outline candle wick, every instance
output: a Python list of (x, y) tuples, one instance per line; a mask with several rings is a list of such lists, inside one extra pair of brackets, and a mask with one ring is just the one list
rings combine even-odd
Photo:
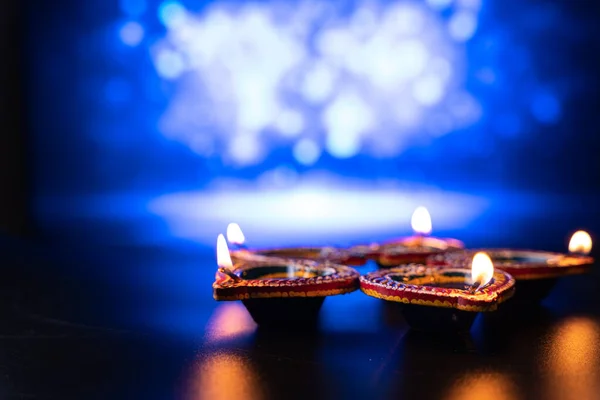
[(224, 274), (226, 275), (235, 281), (239, 281), (242, 279), (234, 273), (228, 268), (223, 267), (219, 267), (218, 270), (219, 272)]
[(476, 282), (474, 282), (470, 287), (468, 291), (470, 294), (474, 294), (475, 293), (481, 288), (480, 286), (480, 282), (478, 281)]

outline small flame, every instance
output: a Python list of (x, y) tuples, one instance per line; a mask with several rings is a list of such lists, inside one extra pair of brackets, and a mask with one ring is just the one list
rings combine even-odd
[(474, 255), (472, 263), (472, 270), (471, 275), (473, 284), (477, 283), (479, 284), (478, 289), (484, 286), (490, 282), (492, 278), (494, 273), (494, 269), (493, 264), (490, 258), (485, 252), (479, 252)]
[(590, 236), (587, 232), (581, 230), (574, 233), (571, 238), (569, 245), (569, 252), (585, 254), (590, 254), (592, 247), (592, 240)]
[(237, 223), (230, 223), (227, 228), (227, 238), (229, 242), (233, 244), (240, 245), (244, 244), (245, 240), (245, 237), (240, 227)]
[(217, 263), (219, 267), (227, 269), (232, 269), (233, 265), (227, 244), (227, 243), (223, 234), (219, 234), (217, 241)]
[(418, 234), (427, 235), (431, 233), (432, 229), (432, 224), (430, 215), (427, 209), (423, 206), (419, 206), (414, 212), (411, 219), (411, 225), (414, 232)]

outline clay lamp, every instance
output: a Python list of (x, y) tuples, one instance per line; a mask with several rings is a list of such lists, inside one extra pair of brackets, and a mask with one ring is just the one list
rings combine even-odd
[(263, 260), (253, 260), (239, 259), (233, 264), (224, 235), (219, 235), (217, 242), (217, 252), (218, 268), (213, 285), (213, 295), (216, 301), (241, 301), (257, 324), (283, 328), (290, 326), (298, 327), (314, 325), (318, 318), (318, 313), (326, 297), (349, 293), (357, 289), (359, 274), (352, 268), (327, 262), (322, 263), (308, 260), (298, 260), (278, 258), (271, 258)]
[(427, 263), (431, 265), (445, 265), (449, 267), (461, 266), (478, 251), (484, 251), (489, 255), (495, 268), (508, 272), (516, 279), (518, 287), (518, 293), (515, 298), (521, 303), (539, 304), (552, 290), (559, 278), (566, 276), (587, 273), (595, 260), (587, 255), (592, 249), (592, 239), (585, 231), (578, 231), (572, 237), (569, 244), (569, 254), (529, 250), (501, 249), (490, 249), (470, 250), (432, 256)]
[(464, 244), (459, 240), (450, 238), (440, 238), (429, 236), (432, 231), (432, 224), (430, 215), (427, 209), (421, 206), (416, 209), (413, 214), (411, 220), (411, 225), (415, 235), (408, 237), (404, 237), (378, 244), (363, 245), (354, 247), (349, 250), (351, 255), (355, 258), (374, 259), (379, 266), (387, 268), (404, 264), (413, 263), (425, 263), (428, 257), (432, 255), (455, 250), (459, 250), (464, 248)]
[(382, 269), (360, 277), (361, 290), (368, 295), (388, 301), (400, 303), (403, 316), (410, 327), (417, 330), (436, 331), (468, 331), (478, 313), (495, 311), (499, 306), (513, 295), (515, 281), (509, 274), (503, 271), (494, 270), (491, 260), (485, 253), (476, 253), (471, 263), (471, 269), (459, 268), (443, 268), (418, 264), (411, 264), (388, 269)]
[(230, 223), (227, 228), (227, 240), (235, 247), (230, 256), (235, 260), (258, 261), (273, 258), (299, 259), (321, 261), (327, 261), (333, 263), (348, 265), (362, 265), (367, 261), (362, 258), (353, 256), (346, 250), (329, 246), (319, 247), (291, 247), (260, 249), (248, 249), (245, 243), (245, 236), (237, 223)]

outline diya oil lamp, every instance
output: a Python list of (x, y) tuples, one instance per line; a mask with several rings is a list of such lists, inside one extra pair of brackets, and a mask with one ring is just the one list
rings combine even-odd
[(489, 257), (484, 253), (478, 253), (473, 257), (470, 270), (463, 267), (445, 268), (420, 264), (410, 264), (388, 269), (382, 269), (360, 277), (360, 289), (367, 295), (392, 302), (400, 303), (403, 316), (410, 327), (417, 330), (434, 331), (468, 331), (478, 313), (495, 311), (499, 306), (513, 295), (515, 281), (509, 274), (503, 271), (495, 270)]
[(237, 223), (230, 223), (227, 228), (227, 240), (236, 247), (236, 250), (232, 251), (231, 255), (234, 260), (261, 261), (265, 261), (274, 258), (299, 259), (322, 261), (347, 265), (362, 265), (367, 261), (363, 258), (353, 256), (346, 250), (329, 246), (319, 247), (292, 247), (261, 249), (248, 249), (245, 245), (245, 236)]
[(382, 267), (388, 267), (411, 263), (425, 263), (427, 258), (431, 255), (450, 251), (463, 249), (464, 245), (460, 240), (448, 238), (439, 238), (428, 236), (432, 231), (432, 226), (431, 217), (428, 211), (425, 207), (420, 206), (414, 212), (411, 218), (411, 224), (412, 228), (415, 233), (413, 236), (401, 238), (379, 244), (373, 244), (365, 246), (357, 246), (350, 249), (351, 255), (355, 257), (372, 258)]
[(468, 260), (478, 251), (486, 252), (490, 256), (495, 268), (508, 272), (517, 281), (518, 293), (515, 298), (519, 300), (520, 306), (523, 301), (533, 304), (537, 304), (549, 294), (560, 277), (586, 273), (594, 262), (592, 257), (587, 256), (591, 250), (592, 242), (591, 237), (585, 231), (578, 231), (572, 237), (569, 244), (569, 254), (529, 250), (499, 249), (489, 249), (469, 250), (436, 255), (428, 258), (428, 265), (444, 265), (451, 267), (463, 265)]
[(318, 313), (326, 297), (349, 293), (357, 289), (359, 274), (352, 268), (327, 262), (322, 263), (308, 260), (297, 260), (281, 258), (245, 259), (237, 259), (235, 265), (232, 261), (227, 244), (223, 235), (219, 235), (217, 242), (217, 252), (218, 268), (213, 285), (213, 297), (218, 301), (232, 301), (241, 300), (256, 323), (260, 325), (268, 325), (281, 328), (291, 325), (297, 327), (313, 325), (317, 320)]

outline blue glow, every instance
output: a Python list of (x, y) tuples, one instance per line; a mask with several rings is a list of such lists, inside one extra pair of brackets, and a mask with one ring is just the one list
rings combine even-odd
[(106, 99), (110, 103), (119, 105), (126, 103), (130, 100), (132, 95), (132, 91), (130, 83), (124, 79), (120, 78), (113, 78), (107, 82), (104, 90)]
[(144, 35), (144, 29), (139, 23), (134, 21), (126, 22), (119, 30), (119, 35), (123, 43), (129, 46), (133, 47), (139, 45), (143, 39)]
[(562, 111), (560, 102), (554, 94), (547, 92), (541, 92), (535, 96), (531, 104), (531, 112), (536, 119), (542, 123), (551, 124), (558, 122), (561, 116)]
[(460, 41), (466, 41), (472, 38), (477, 28), (477, 17), (475, 13), (468, 11), (460, 11), (453, 15), (448, 23), (448, 27), (449, 33), (455, 40)]
[(510, 113), (508, 114), (500, 115), (496, 120), (495, 127), (496, 125), (496, 131), (501, 135), (505, 137), (516, 137), (520, 132), (522, 128), (522, 123), (517, 115)]
[(178, 77), (183, 73), (184, 69), (184, 63), (183, 59), (181, 55), (173, 51), (165, 50), (157, 55), (155, 63), (158, 74), (162, 77), (166, 79), (174, 79)]
[(321, 154), (321, 150), (319, 146), (312, 140), (308, 139), (302, 139), (294, 146), (293, 151), (294, 157), (299, 163), (307, 166), (311, 166), (317, 161)]
[(439, 10), (444, 9), (448, 7), (452, 4), (453, 0), (426, 0), (427, 4), (433, 8)]
[[(40, 71), (39, 100), (59, 93), (61, 101), (38, 108), (35, 121), (65, 134), (50, 138), (39, 132), (35, 138), (44, 154), (63, 154), (45, 148), (66, 149), (73, 158), (48, 156), (40, 172), (40, 192), (111, 192), (125, 189), (158, 198), (148, 213), (166, 219), (176, 235), (187, 238), (185, 220), (213, 229), (238, 217), (243, 224), (264, 225), (289, 241), (284, 223), (298, 225), (298, 239), (309, 239), (315, 230), (350, 238), (397, 230), (415, 201), (430, 199), (406, 190), (405, 185), (425, 183), (451, 194), (450, 187), (466, 193), (472, 186), (544, 185), (541, 174), (561, 175), (560, 151), (543, 155), (556, 161), (540, 172), (540, 156), (527, 153), (554, 123), (570, 126), (580, 111), (565, 107), (582, 101), (581, 82), (595, 82), (580, 65), (579, 26), (588, 23), (561, 9), (569, 4), (539, 7), (519, 1), (487, 2), (476, 0), (367, 0), (340, 3), (323, 0), (229, 2), (222, 0), (196, 3), (169, 1), (120, 0), (108, 13), (96, 13), (98, 0), (75, 3), (69, 13), (84, 16), (96, 29), (88, 29), (54, 18), (43, 36), (37, 24), (30, 24), (38, 37), (31, 52)], [(486, 209), (470, 197), (462, 200), (474, 213), (454, 219), (442, 212), (439, 216), (440, 227), (468, 224)], [(553, 129), (552, 149), (573, 141), (572, 132)], [(555, 35), (560, 35), (565, 46), (539, 46)], [(66, 49), (59, 54), (43, 51), (56, 42)], [(58, 104), (71, 111), (68, 121), (61, 122)], [(329, 183), (313, 183), (313, 179), (335, 176)], [(356, 196), (367, 208), (345, 202)], [(212, 232), (206, 243), (214, 243)], [(348, 188), (356, 180), (363, 183)]]
[(178, 2), (172, 1), (168, 1), (161, 4), (158, 9), (158, 16), (161, 23), (168, 27), (173, 28), (183, 23), (185, 18), (185, 8)]
[(119, 3), (121, 9), (123, 13), (131, 17), (137, 18), (144, 14), (147, 9), (147, 5), (146, 0), (120, 0)]

